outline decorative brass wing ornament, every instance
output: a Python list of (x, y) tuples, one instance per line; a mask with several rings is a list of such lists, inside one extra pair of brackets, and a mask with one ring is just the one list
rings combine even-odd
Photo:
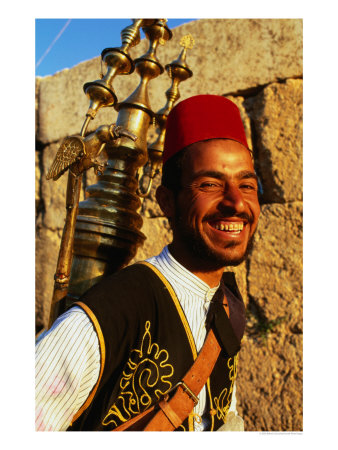
[(106, 125), (101, 126), (94, 132), (85, 137), (79, 135), (75, 135), (67, 137), (63, 140), (50, 169), (46, 176), (47, 180), (52, 179), (55, 181), (60, 177), (69, 169), (76, 177), (93, 166), (96, 174), (103, 172), (104, 168), (96, 159), (102, 151), (106, 143), (116, 140), (122, 136), (127, 137), (134, 141), (137, 139), (137, 136), (122, 127), (111, 124), (110, 126)]
[(46, 176), (47, 180), (52, 179), (55, 181), (61, 177), (72, 164), (80, 160), (84, 154), (85, 150), (85, 146), (83, 140), (80, 136), (71, 136), (65, 138), (62, 142), (60, 147), (50, 168)]

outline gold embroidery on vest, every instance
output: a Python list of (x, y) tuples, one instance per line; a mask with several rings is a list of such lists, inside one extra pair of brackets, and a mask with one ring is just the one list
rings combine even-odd
[(179, 301), (171, 285), (168, 281), (156, 267), (146, 261), (142, 261), (137, 264), (143, 264), (150, 268), (160, 279), (166, 287), (173, 301), (185, 330), (191, 349), (194, 361), (197, 357), (197, 351), (194, 339), (191, 331), (190, 326), (186, 318), (185, 314)]
[(210, 378), (208, 378), (207, 383), (207, 392), (209, 399), (210, 405), (210, 411), (209, 411), (211, 422), (210, 431), (214, 431), (214, 416), (216, 413), (216, 411), (213, 406), (211, 391), (210, 384)]
[(218, 397), (214, 397), (217, 418), (225, 423), (229, 408), (230, 408), (233, 390), (235, 381), (237, 374), (237, 369), (238, 355), (235, 355), (234, 358), (229, 358), (228, 361), (229, 375), (229, 379), (231, 383), (229, 390), (229, 392), (227, 388), (223, 389)]
[(143, 336), (141, 346), (139, 350), (135, 349), (131, 351), (130, 357), (122, 374), (120, 385), (121, 391), (115, 402), (110, 408), (107, 414), (103, 420), (101, 425), (106, 425), (110, 424), (117, 426), (149, 408), (153, 402), (152, 399), (158, 400), (173, 386), (169, 380), (175, 371), (171, 364), (166, 364), (169, 357), (168, 351), (164, 349), (160, 350), (158, 344), (152, 343), (150, 331), (150, 321), (145, 322), (145, 332)]

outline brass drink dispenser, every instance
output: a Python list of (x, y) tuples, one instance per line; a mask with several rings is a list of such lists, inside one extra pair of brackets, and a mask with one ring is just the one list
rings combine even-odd
[[(142, 219), (138, 212), (141, 205), (141, 198), (149, 194), (153, 178), (160, 169), (164, 141), (166, 118), (179, 96), (178, 84), (193, 75), (186, 63), (186, 50), (193, 46), (193, 38), (189, 35), (182, 38), (180, 43), (183, 49), (177, 59), (164, 67), (173, 82), (166, 93), (167, 103), (157, 114), (152, 111), (148, 94), (148, 84), (165, 70), (156, 57), (157, 45), (163, 45), (173, 36), (164, 19), (134, 19), (132, 24), (121, 31), (122, 47), (104, 49), (101, 54), (102, 61), (106, 66), (106, 74), (100, 79), (84, 84), (84, 91), (90, 102), (80, 134), (65, 138), (46, 177), (56, 180), (68, 170), (68, 180), (66, 204), (66, 217), (57, 266), (49, 320), (49, 326), (64, 309), (103, 277), (119, 270), (130, 262), (146, 238), (141, 231)], [(118, 75), (129, 75), (135, 70), (141, 79), (136, 89), (127, 99), (119, 102), (112, 86), (113, 79)], [(103, 107), (114, 107), (118, 112), (116, 124), (102, 125), (93, 132), (85, 135), (89, 122), (94, 119), (98, 110)], [(85, 200), (78, 204), (82, 173), (92, 167), (98, 176), (97, 183), (86, 189)], [(148, 51), (133, 61), (128, 50), (139, 43), (141, 27), (149, 41)], [(147, 145), (147, 131), (152, 122), (158, 125), (158, 137), (152, 145)], [(104, 147), (109, 160), (103, 165), (97, 159)]]

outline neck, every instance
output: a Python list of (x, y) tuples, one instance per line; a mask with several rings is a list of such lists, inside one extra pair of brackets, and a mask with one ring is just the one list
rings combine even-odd
[(221, 280), (222, 276), (224, 272), (224, 267), (216, 268), (211, 268), (207, 261), (199, 261), (195, 255), (191, 255), (183, 249), (173, 243), (168, 246), (168, 247), (171, 254), (178, 262), (188, 270), (207, 284), (211, 288), (218, 286)]

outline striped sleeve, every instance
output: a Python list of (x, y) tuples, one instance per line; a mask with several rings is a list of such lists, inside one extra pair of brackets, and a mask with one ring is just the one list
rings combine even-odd
[(57, 319), (52, 328), (40, 336), (36, 344), (36, 386), (35, 390), (36, 396), (35, 400), (36, 410), (36, 431), (63, 431), (67, 429), (76, 413), (86, 400), (98, 379), (100, 368), (100, 355), (98, 338), (90, 320), (84, 311), (78, 307), (73, 307)]

